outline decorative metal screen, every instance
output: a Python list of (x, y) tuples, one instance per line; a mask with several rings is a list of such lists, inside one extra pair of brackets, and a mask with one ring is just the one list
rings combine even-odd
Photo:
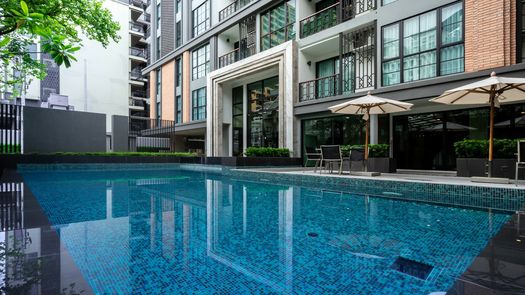
[(240, 29), (240, 41), (239, 48), (240, 46), (239, 55), (239, 60), (250, 56), (255, 53), (256, 45), (256, 21), (255, 14), (246, 18), (239, 23)]
[(47, 75), (41, 82), (41, 86), (40, 91), (41, 101), (47, 101), (49, 97), (50, 93), (60, 93), (60, 68), (56, 64), (52, 58), (48, 53), (41, 53), (41, 60), (46, 66)]
[(340, 58), (342, 79), (342, 89), (343, 93), (350, 93), (355, 92), (369, 88), (374, 88), (376, 84), (375, 72), (376, 62), (376, 25), (374, 24), (351, 32), (342, 34), (341, 37), (341, 54)]

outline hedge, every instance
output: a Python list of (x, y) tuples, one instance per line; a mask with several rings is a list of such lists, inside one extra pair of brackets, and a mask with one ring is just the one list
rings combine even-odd
[[(488, 158), (489, 140), (480, 140), (467, 139), (453, 143), (454, 144), (455, 153), (457, 158)], [(494, 158), (515, 158), (517, 151), (517, 140), (509, 139), (494, 139), (494, 154), (493, 152)]]
[(194, 153), (184, 152), (163, 152), (159, 153), (147, 152), (59, 152), (57, 153), (47, 154), (49, 155), (53, 155), (76, 156), (138, 156), (166, 156), (185, 157), (198, 156)]
[(245, 155), (249, 157), (290, 157), (290, 153), (289, 149), (285, 148), (281, 148), (261, 147), (248, 147), (245, 152)]
[[(388, 144), (370, 144), (368, 145), (369, 149), (369, 158), (388, 158), (390, 153), (388, 148), (390, 148)], [(364, 145), (342, 145), (341, 147), (341, 151), (344, 157), (345, 156), (349, 156), (351, 148), (355, 148), (364, 149)]]
[(20, 153), (21, 151), (21, 145), (19, 144), (0, 144), (0, 152), (5, 153)]

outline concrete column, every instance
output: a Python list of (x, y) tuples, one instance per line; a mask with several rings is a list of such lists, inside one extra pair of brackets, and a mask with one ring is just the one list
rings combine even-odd
[(190, 84), (191, 80), (190, 65), (190, 51), (185, 51), (183, 54), (182, 88), (183, 114), (183, 120), (182, 118), (183, 123), (190, 122), (191, 118), (190, 116), (191, 102)]

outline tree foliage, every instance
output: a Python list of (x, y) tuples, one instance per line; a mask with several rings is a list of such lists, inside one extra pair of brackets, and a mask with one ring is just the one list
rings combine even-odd
[(76, 61), (75, 54), (82, 46), (81, 34), (92, 40), (98, 41), (105, 47), (112, 41), (119, 41), (118, 32), (120, 28), (119, 24), (113, 20), (110, 11), (104, 8), (101, 0), (0, 0), (0, 63), (4, 70), (4, 77), (0, 78), (0, 86), (20, 84), (27, 77), (35, 77), (41, 79), (45, 77), (45, 66), (39, 61), (34, 59), (36, 52), (29, 50), (31, 44), (40, 43), (40, 52), (49, 54), (57, 65), (64, 65), (69, 68), (72, 62)]

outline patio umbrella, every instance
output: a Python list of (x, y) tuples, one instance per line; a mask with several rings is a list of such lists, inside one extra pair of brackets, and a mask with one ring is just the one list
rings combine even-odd
[(363, 115), (363, 118), (366, 122), (365, 154), (365, 160), (368, 160), (368, 154), (369, 132), (370, 127), (369, 120), (371, 114), (384, 114), (405, 111), (410, 109), (414, 104), (373, 96), (370, 92), (365, 96), (355, 99), (330, 107), (331, 112), (335, 113), (346, 114)]
[(450, 90), (445, 91), (441, 96), (430, 100), (431, 101), (445, 104), (458, 105), (469, 105), (490, 104), (489, 131), (489, 167), (488, 176), (491, 177), (492, 173), (493, 147), (494, 116), (495, 108), (500, 106), (501, 103), (512, 102), (521, 100), (525, 100), (525, 78), (514, 78), (498, 77), (495, 72), (492, 72), (489, 78)]

